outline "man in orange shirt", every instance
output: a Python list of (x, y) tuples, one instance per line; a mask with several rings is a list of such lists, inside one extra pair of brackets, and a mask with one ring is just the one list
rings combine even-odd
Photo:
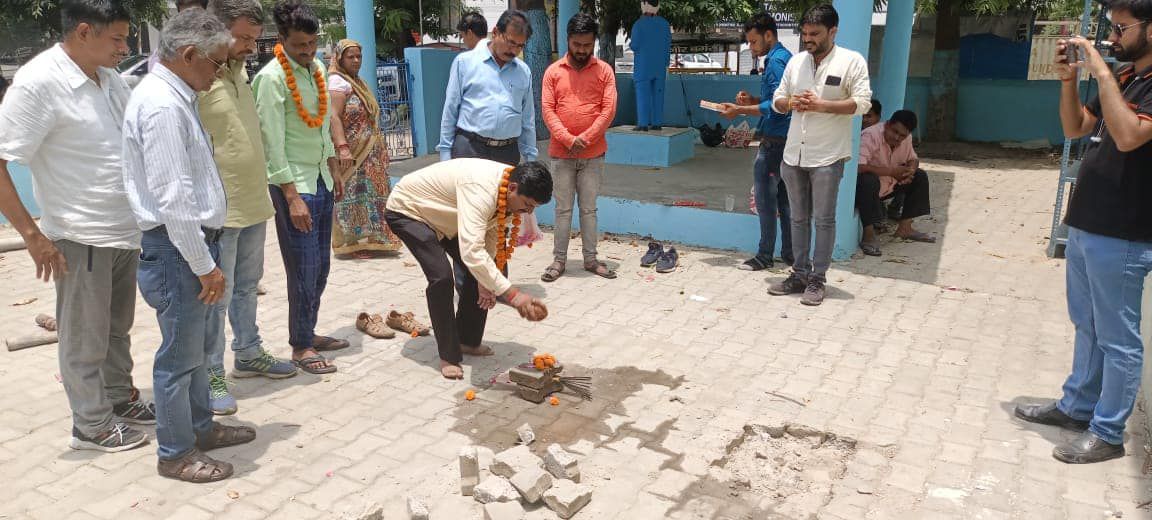
[(581, 12), (568, 21), (568, 52), (565, 57), (549, 66), (543, 78), (542, 101), (543, 118), (552, 135), (549, 147), (554, 185), (555, 205), (554, 261), (540, 278), (546, 282), (554, 281), (564, 273), (571, 227), (573, 204), (577, 196), (580, 208), (580, 223), (583, 245), (584, 269), (606, 278), (616, 278), (616, 273), (597, 260), (597, 237), (596, 203), (604, 168), (604, 156), (607, 146), (605, 134), (615, 115), (617, 100), (614, 71), (611, 66), (593, 56), (599, 25), (594, 17)]

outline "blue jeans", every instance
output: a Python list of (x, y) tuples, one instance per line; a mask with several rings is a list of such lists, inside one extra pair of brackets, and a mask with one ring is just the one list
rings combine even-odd
[(1076, 330), (1072, 372), (1063, 386), (1063, 397), (1057, 405), (1060, 410), (1074, 419), (1090, 421), (1090, 431), (1108, 443), (1121, 445), (1126, 421), (1132, 412), (1141, 381), (1143, 346), (1140, 330), (1141, 309), (1144, 281), (1152, 268), (1152, 243), (1128, 241), (1090, 233), (1070, 227), (1066, 250), (1068, 311)]
[[(781, 169), (783, 179), (787, 185), (792, 219), (792, 232), (794, 261), (793, 272), (805, 279), (810, 279), (825, 282), (827, 272), (831, 265), (836, 229), (836, 209), (839, 184), (843, 175), (845, 160), (840, 160), (830, 165), (810, 168), (794, 166), (782, 162)], [(813, 241), (813, 227), (815, 236)]]
[(262, 342), (256, 322), (257, 312), (257, 287), (263, 275), (266, 221), (244, 228), (225, 228), (220, 240), (220, 266), (226, 281), (225, 291), (217, 312), (210, 319), (219, 321), (219, 335), (209, 356), (209, 367), (222, 372), (226, 337), (223, 324), (226, 314), (233, 333), (232, 349), (237, 360), (247, 361), (259, 357), (262, 351)]
[(270, 185), (270, 193), (276, 213), (275, 220), (281, 253), (286, 273), (289, 310), (289, 344), (297, 351), (312, 348), (321, 300), (326, 285), (331, 263), (331, 236), (333, 220), (333, 196), (322, 179), (318, 179), (316, 194), (300, 194), (310, 213), (312, 221), (312, 229), (306, 232), (298, 230), (291, 221), (288, 204), (279, 186)]
[[(144, 300), (156, 310), (163, 341), (155, 355), (153, 379), (157, 421), (156, 430), (159, 457), (164, 460), (180, 458), (194, 448), (196, 435), (211, 432), (213, 416), (209, 404), (209, 382), (207, 360), (221, 331), (212, 329), (222, 327), (221, 321), (209, 319), (217, 312), (216, 306), (205, 305), (197, 298), (202, 288), (199, 280), (162, 228), (144, 231), (138, 271), (138, 284)], [(213, 259), (219, 261), (218, 244), (209, 244)]]
[(780, 176), (780, 170), (785, 144), (762, 140), (754, 163), (754, 192), (756, 208), (759, 218), (761, 233), (757, 257), (769, 261), (775, 256), (778, 221), (784, 224), (779, 227), (781, 239), (781, 257), (787, 260), (792, 259), (792, 238), (790, 219), (790, 209), (787, 190)]

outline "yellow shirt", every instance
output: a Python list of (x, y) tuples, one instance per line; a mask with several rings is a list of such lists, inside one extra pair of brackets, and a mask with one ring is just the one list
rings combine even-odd
[(225, 227), (244, 228), (266, 221), (275, 214), (269, 195), (264, 150), (254, 97), (242, 62), (231, 61), (209, 91), (199, 94), (199, 111), (202, 124), (211, 137), (214, 150), (214, 159), (218, 167), (227, 197), (228, 212)]
[(506, 164), (483, 159), (464, 158), (439, 162), (404, 176), (397, 184), (388, 198), (387, 209), (400, 213), (426, 224), (434, 230), (440, 238), (457, 238), (462, 260), (481, 286), (498, 295), (504, 294), (513, 284), (497, 269), (494, 259), (498, 237), (496, 216), (498, 193)]

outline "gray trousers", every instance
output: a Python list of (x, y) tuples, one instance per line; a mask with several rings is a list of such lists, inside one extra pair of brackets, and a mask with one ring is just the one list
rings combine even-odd
[(579, 220), (583, 244), (583, 258), (586, 263), (595, 262), (597, 255), (597, 210), (596, 203), (604, 171), (604, 157), (587, 159), (552, 159), (551, 166), (555, 204), (554, 256), (556, 261), (566, 262), (571, 229), (574, 204), (578, 197), (580, 212)]
[(56, 281), (57, 296), (56, 311), (59, 339), (59, 360), (61, 379), (73, 413), (73, 425), (84, 434), (92, 437), (114, 425), (113, 405), (129, 402), (133, 387), (130, 331), (133, 325), (136, 296), (136, 279), (139, 250), (95, 247), (60, 239), (54, 243), (66, 259), (68, 273)]
[[(836, 210), (839, 185), (843, 175), (845, 160), (840, 160), (830, 165), (812, 168), (805, 168), (781, 163), (781, 174), (787, 187), (792, 221), (792, 246), (794, 257), (793, 271), (802, 277), (826, 283), (826, 274), (831, 264), (836, 231)], [(815, 228), (815, 244), (813, 249), (812, 231), (814, 222)]]

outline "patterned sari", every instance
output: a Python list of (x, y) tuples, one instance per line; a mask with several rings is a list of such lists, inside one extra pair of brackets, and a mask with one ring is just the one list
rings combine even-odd
[(367, 151), (362, 163), (344, 181), (344, 194), (342, 199), (334, 203), (335, 219), (332, 234), (332, 247), (335, 254), (352, 254), (371, 251), (398, 251), (402, 246), (402, 242), (388, 227), (384, 219), (386, 202), (390, 191), (390, 180), (387, 172), (389, 160), (386, 144), (356, 88), (349, 92), (342, 120), (346, 138), (351, 148), (356, 151), (364, 142), (372, 142), (371, 149)]

